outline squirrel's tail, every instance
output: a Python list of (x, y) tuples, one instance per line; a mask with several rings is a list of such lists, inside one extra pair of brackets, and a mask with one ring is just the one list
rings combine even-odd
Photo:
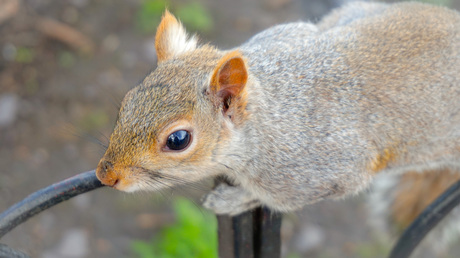
[[(452, 171), (444, 168), (443, 170), (419, 172), (410, 172), (403, 174), (379, 174), (375, 180), (368, 198), (367, 206), (368, 206), (371, 224), (379, 230), (375, 232), (381, 232), (394, 241), (426, 207), (454, 183), (460, 179), (460, 171)], [(439, 257), (448, 250), (452, 244), (460, 242), (460, 207), (456, 207), (443, 221), (428, 234), (423, 244), (424, 248), (428, 248)]]

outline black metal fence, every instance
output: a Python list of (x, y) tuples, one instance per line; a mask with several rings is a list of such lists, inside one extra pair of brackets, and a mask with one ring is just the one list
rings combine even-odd
[[(228, 258), (252, 258), (281, 257), (281, 242), (280, 237), (281, 215), (271, 212), (265, 208), (259, 208), (234, 217), (224, 216), (218, 216), (219, 257)], [(61, 202), (83, 193), (102, 187), (93, 170), (78, 175), (57, 183), (33, 193), (7, 210), (0, 214), (0, 238), (27, 219)], [(400, 258), (409, 257), (417, 246), (429, 231), (433, 228), (456, 206), (460, 203), (460, 181), (458, 181), (427, 207), (417, 219), (409, 226), (400, 238), (389, 255), (390, 258)], [(29, 256), (0, 243), (0, 257), (25, 258)]]

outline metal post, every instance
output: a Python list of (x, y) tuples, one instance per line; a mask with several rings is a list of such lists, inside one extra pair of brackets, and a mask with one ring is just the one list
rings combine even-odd
[(282, 217), (281, 214), (272, 212), (266, 208), (258, 208), (256, 210), (255, 225), (257, 226), (254, 235), (255, 240), (254, 243), (254, 249), (255, 257), (259, 258), (274, 257), (281, 257), (281, 239), (280, 234)]
[(257, 258), (280, 257), (280, 236), (281, 216), (278, 214), (274, 214), (265, 208), (257, 208), (234, 217), (224, 216), (217, 216), (218, 220), (219, 253), (219, 257), (228, 258)]

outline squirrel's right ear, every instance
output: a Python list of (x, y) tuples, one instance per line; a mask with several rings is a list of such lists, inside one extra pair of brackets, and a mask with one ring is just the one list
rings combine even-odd
[[(242, 55), (238, 50), (229, 53), (222, 57), (215, 68), (211, 80), (210, 89), (212, 94), (215, 96), (218, 101), (223, 102), (224, 112), (228, 109), (230, 104), (235, 104), (233, 100), (239, 100), (239, 102), (244, 102), (244, 90), (248, 77), (246, 65)], [(238, 104), (236, 103), (240, 109), (242, 107), (242, 103)]]
[(197, 41), (196, 36), (189, 37), (181, 23), (168, 11), (166, 10), (162, 18), (160, 25), (158, 26), (155, 38), (155, 46), (159, 63), (166, 60), (170, 59), (180, 54), (196, 49)]

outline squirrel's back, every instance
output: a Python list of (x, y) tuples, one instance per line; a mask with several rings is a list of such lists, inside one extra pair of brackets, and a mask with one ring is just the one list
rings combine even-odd
[[(247, 59), (248, 69), (258, 83), (248, 85), (248, 109), (252, 119), (246, 123), (252, 137), (246, 141), (257, 148), (259, 156), (255, 159), (254, 170), (264, 166), (269, 170), (273, 168), (283, 175), (290, 174), (293, 178), (300, 175), (298, 185), (284, 180), (291, 188), (320, 189), (331, 189), (327, 192), (315, 190), (305, 194), (315, 200), (330, 196), (341, 196), (344, 192), (357, 191), (370, 180), (370, 175), (386, 169), (407, 170), (420, 170), (445, 166), (447, 160), (453, 166), (459, 166), (458, 161), (453, 161), (460, 153), (460, 78), (458, 71), (460, 64), (460, 17), (457, 12), (440, 7), (417, 3), (403, 3), (392, 5), (369, 3), (359, 3), (340, 9), (324, 19), (317, 26), (307, 23), (294, 23), (276, 26), (260, 33), (239, 48)], [(305, 171), (311, 171), (321, 175), (321, 181), (313, 182)], [(342, 177), (341, 187), (327, 179)], [(357, 178), (351, 171), (367, 171)], [(349, 15), (344, 18), (339, 14), (350, 13), (359, 15), (355, 18)], [(267, 182), (277, 177), (268, 173)], [(280, 188), (289, 187), (279, 180)], [(305, 188), (305, 182), (311, 186)]]
[[(261, 89), (255, 90), (263, 93), (267, 104), (276, 106), (265, 110), (265, 119), (285, 118), (286, 123), (317, 125), (325, 126), (328, 121), (346, 122), (344, 129), (357, 123), (358, 129), (370, 139), (375, 135), (388, 135), (387, 142), (398, 141), (403, 138), (409, 141), (414, 135), (419, 136), (428, 131), (459, 138), (460, 114), (451, 110), (459, 111), (460, 79), (458, 72), (460, 65), (460, 15), (456, 12), (443, 7), (439, 7), (418, 3), (402, 3), (394, 5), (371, 3), (355, 3), (342, 8), (323, 19), (317, 26), (307, 23), (294, 23), (276, 26), (258, 34), (239, 48), (247, 58), (249, 69), (259, 82)], [(315, 121), (313, 113), (331, 117)], [(457, 128), (449, 126), (453, 123), (459, 125)], [(346, 119), (347, 115), (353, 116), (351, 120)], [(404, 132), (399, 131), (399, 127), (405, 128)], [(357, 15), (352, 17), (343, 13)], [(332, 111), (325, 113), (322, 109)], [(261, 101), (258, 96), (255, 102)]]

